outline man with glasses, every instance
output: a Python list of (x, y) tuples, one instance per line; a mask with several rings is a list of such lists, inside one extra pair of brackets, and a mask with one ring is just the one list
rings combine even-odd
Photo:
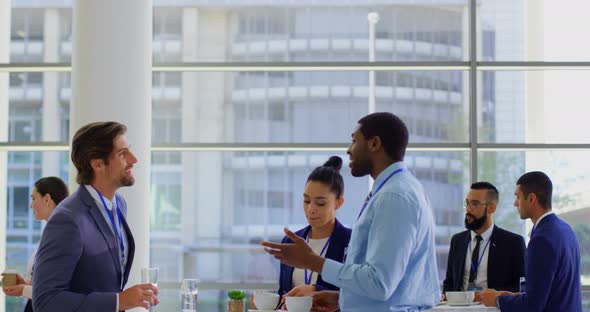
[(464, 204), (465, 212), (465, 226), (467, 230), (454, 235), (451, 241), (448, 259), (446, 277), (443, 283), (443, 292), (451, 291), (476, 290), (491, 288), (498, 290), (518, 291), (520, 277), (524, 276), (524, 262), (525, 246), (524, 239), (519, 235), (502, 229), (494, 225), (493, 218), (499, 198), (499, 193), (495, 186), (488, 182), (477, 182), (472, 185)]

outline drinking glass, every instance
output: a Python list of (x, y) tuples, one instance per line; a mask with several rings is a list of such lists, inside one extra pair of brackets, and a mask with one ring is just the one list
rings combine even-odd
[[(150, 268), (142, 268), (141, 271), (141, 283), (150, 283), (156, 287), (157, 287), (158, 283), (158, 273), (159, 269), (154, 267)], [(148, 311), (155, 311), (155, 310), (151, 305)]]
[(181, 292), (181, 298), (182, 312), (197, 312), (198, 287), (198, 283), (201, 281), (197, 279), (185, 279), (182, 281)]

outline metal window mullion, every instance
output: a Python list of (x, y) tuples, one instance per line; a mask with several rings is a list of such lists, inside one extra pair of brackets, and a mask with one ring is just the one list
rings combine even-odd
[[(348, 143), (244, 143), (198, 143), (193, 143), (154, 144), (150, 148), (152, 152), (169, 152), (228, 151), (236, 151), (236, 150), (253, 152), (262, 151), (345, 151), (348, 146)], [(476, 145), (477, 151), (531, 151), (574, 150), (581, 151), (590, 150), (590, 143), (481, 143)], [(25, 143), (4, 142), (0, 144), (0, 152), (39, 152), (52, 151), (69, 152), (69, 145), (62, 143), (47, 142)], [(472, 143), (410, 143), (407, 149), (412, 152), (417, 151), (433, 152), (440, 151), (469, 151), (472, 147)]]
[[(342, 61), (332, 62), (251, 62), (247, 61), (245, 62), (189, 62), (154, 64), (152, 67), (152, 72), (251, 72), (290, 71), (288, 72), (301, 71), (309, 72), (312, 71), (335, 71), (339, 72), (346, 71), (431, 71), (440, 70), (444, 71), (461, 70), (467, 70), (470, 63), (463, 61), (382, 61), (376, 62), (360, 61), (346, 62)], [(23, 73), (42, 72), (71, 72), (73, 66), (68, 63), (0, 63), (0, 72), (19, 72)]]
[[(153, 72), (224, 72), (229, 71), (233, 72), (256, 71), (367, 71), (432, 71), (436, 70), (449, 71), (468, 70), (473, 66), (471, 58), (469, 61), (392, 61), (366, 62), (362, 61), (342, 62), (214, 62), (188, 62), (155, 64), (151, 67)], [(474, 60), (477, 71), (522, 71), (545, 70), (590, 70), (590, 62), (478, 62)], [(71, 63), (56, 62), (58, 63), (0, 63), (0, 72), (19, 73), (44, 72), (71, 72), (72, 68)]]
[(469, 62), (470, 66), (469, 71), (469, 126), (470, 160), (470, 177), (471, 183), (477, 181), (478, 175), (477, 143), (478, 139), (477, 124), (477, 45), (476, 8), (477, 0), (469, 0)]

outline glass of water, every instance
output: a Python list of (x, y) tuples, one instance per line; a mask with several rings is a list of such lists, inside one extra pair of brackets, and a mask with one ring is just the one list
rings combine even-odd
[[(158, 273), (159, 269), (154, 267), (152, 268), (142, 268), (141, 271), (141, 283), (150, 283), (156, 287), (157, 287), (158, 283)], [(154, 311), (154, 308), (150, 306), (149, 311)]]
[(183, 279), (181, 287), (181, 297), (182, 312), (197, 312), (198, 287), (198, 283), (201, 282), (197, 279)]

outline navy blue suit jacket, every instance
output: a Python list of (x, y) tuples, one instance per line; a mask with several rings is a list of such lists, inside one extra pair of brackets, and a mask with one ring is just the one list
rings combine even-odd
[[(326, 251), (325, 258), (334, 260), (339, 262), (343, 262), (345, 256), (345, 252), (350, 240), (351, 234), (351, 229), (345, 227), (336, 219), (334, 231), (332, 233), (330, 243)], [(281, 263), (280, 270), (279, 289), (278, 294), (283, 295), (292, 289), (292, 279), (294, 268)], [(339, 288), (324, 281), (320, 275), (318, 275), (316, 285), (316, 291), (325, 290), (339, 290)], [(302, 238), (306, 238), (312, 226), (308, 226), (294, 233)], [(283, 237), (282, 243), (292, 243), (293, 241), (287, 237)]]
[[(491, 234), (488, 254), (487, 277), (488, 288), (492, 288), (498, 290), (505, 290), (513, 292), (519, 291), (519, 280), (524, 274), (525, 243), (523, 237), (517, 234), (504, 230), (497, 226), (493, 225), (494, 227)], [(465, 264), (465, 260), (471, 235), (469, 230), (454, 235), (451, 241), (447, 266), (446, 277), (443, 283), (443, 292), (452, 291), (459, 291), (463, 290), (463, 279)]]
[[(33, 306), (35, 312), (76, 311), (116, 311), (116, 294), (122, 291), (119, 247), (111, 229), (93, 198), (84, 186), (80, 186), (76, 192), (61, 202), (51, 215), (43, 232), (34, 266), (33, 279)], [(133, 260), (135, 246), (131, 232), (125, 219), (127, 208), (124, 198), (117, 196), (122, 214), (122, 221), (128, 240), (128, 259), (123, 279), (123, 286), (127, 282), (128, 276)]]
[(518, 296), (506, 295), (500, 296), (499, 303), (501, 311), (534, 312), (538, 311), (555, 312), (582, 312), (581, 297), (580, 252), (578, 243), (572, 228), (553, 213), (543, 218), (534, 228), (527, 248), (526, 259), (526, 277), (527, 293)]

